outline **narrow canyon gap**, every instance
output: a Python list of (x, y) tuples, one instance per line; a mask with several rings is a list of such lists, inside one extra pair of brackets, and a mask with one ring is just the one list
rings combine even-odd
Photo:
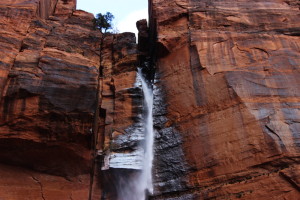
[[(142, 175), (145, 141), (145, 121), (149, 112), (144, 101), (141, 78), (138, 74), (138, 67), (142, 68), (143, 78), (153, 92), (153, 107), (152, 111), (154, 140), (152, 177), (153, 193), (150, 187), (140, 197), (156, 200), (260, 199), (264, 200), (282, 199), (299, 200), (300, 182), (299, 153), (300, 123), (300, 39), (300, 5), (298, 0), (163, 0), (149, 0), (149, 22), (142, 20), (136, 23), (139, 31), (138, 45), (134, 33), (107, 34), (100, 48), (101, 34), (93, 29), (92, 20), (94, 16), (88, 12), (76, 10), (76, 0), (8, 0), (0, 4), (0, 151), (0, 199), (11, 200), (27, 199), (34, 200), (81, 200), (86, 199), (119, 200), (126, 198), (129, 190)], [(94, 119), (97, 119), (96, 131), (92, 130)]]

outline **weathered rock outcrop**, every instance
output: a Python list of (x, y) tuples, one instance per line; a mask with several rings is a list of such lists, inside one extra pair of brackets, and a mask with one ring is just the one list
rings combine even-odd
[[(139, 45), (135, 43), (135, 36), (131, 33), (103, 35), (93, 29), (93, 15), (76, 9), (76, 0), (11, 0), (0, 4), (0, 199), (10, 200), (37, 199), (57, 200), (72, 199), (99, 199), (118, 199), (117, 192), (119, 187), (123, 187), (140, 169), (142, 152), (138, 145), (143, 142), (142, 113), (142, 96), (136, 71), (138, 65), (143, 66), (151, 82), (154, 77), (154, 110), (155, 146), (154, 181), (155, 191), (151, 199), (299, 199), (300, 93), (300, 20), (299, 1), (295, 0), (198, 0), (150, 0), (150, 28), (144, 19), (136, 24), (140, 32)], [(101, 37), (104, 43), (100, 49)]]
[(193, 0), (150, 0), (150, 23), (151, 35), (157, 35), (156, 52), (157, 92), (162, 103), (156, 105), (157, 153), (155, 166), (156, 194), (152, 199), (299, 199), (300, 115), (299, 111), (300, 93), (300, 39), (300, 20), (299, 1), (267, 0), (248, 1), (212, 0), (197, 1)]
[[(93, 15), (83, 11), (76, 10), (76, 0), (33, 0), (29, 1), (19, 0), (0, 3), (0, 48), (1, 52), (0, 57), (0, 167), (1, 180), (0, 185), (0, 199), (10, 200), (33, 199), (48, 199), (58, 200), (69, 199), (88, 199), (90, 187), (90, 176), (94, 157), (91, 144), (94, 137), (92, 128), (97, 101), (96, 94), (100, 95), (100, 110), (98, 124), (99, 130), (95, 132), (99, 134), (96, 150), (100, 152), (104, 149), (111, 149), (110, 145), (116, 134), (123, 134), (125, 130), (134, 124), (141, 92), (135, 85), (136, 79), (137, 54), (134, 33), (115, 34), (108, 34), (104, 39), (101, 55), (101, 65), (100, 69), (100, 32), (94, 30), (92, 22)], [(96, 188), (92, 198), (96, 199), (102, 191), (96, 179), (94, 184)]]

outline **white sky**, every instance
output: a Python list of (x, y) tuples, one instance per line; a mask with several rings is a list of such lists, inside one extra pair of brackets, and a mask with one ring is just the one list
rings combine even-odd
[(92, 13), (95, 15), (99, 13), (105, 14), (106, 12), (110, 12), (114, 15), (115, 19), (113, 21), (113, 25), (121, 32), (133, 32), (137, 33), (136, 25), (136, 21), (143, 19), (148, 19), (148, 0), (77, 0), (77, 10), (84, 10)]

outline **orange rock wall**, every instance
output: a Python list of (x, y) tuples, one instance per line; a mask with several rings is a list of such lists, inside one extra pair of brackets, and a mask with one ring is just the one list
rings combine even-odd
[[(152, 35), (157, 35), (156, 52), (157, 83), (156, 87), (160, 88), (166, 106), (165, 119), (162, 127), (157, 127), (161, 139), (167, 129), (175, 129), (171, 135), (179, 131), (183, 156), (176, 153), (171, 155), (187, 163), (185, 170), (178, 171), (178, 166), (184, 167), (175, 161), (166, 164), (166, 159), (159, 158), (171, 147), (161, 145), (157, 151), (156, 166), (156, 193), (154, 199), (295, 199), (299, 199), (299, 172), (300, 96), (300, 39), (300, 20), (299, 1), (265, 0), (248, 1), (208, 0), (199, 1), (193, 0), (151, 0), (150, 5), (150, 24)], [(172, 186), (171, 181), (178, 183)]]
[[(156, 68), (154, 91), (155, 95), (154, 120), (156, 135), (154, 178), (155, 193), (151, 199), (299, 199), (299, 144), (300, 122), (299, 105), (300, 83), (299, 0), (258, 0), (254, 1), (208, 0), (150, 0), (150, 41), (143, 21), (138, 26), (145, 31), (140, 33), (145, 44), (140, 46), (142, 60), (147, 58), (149, 52), (152, 57)], [(0, 199), (10, 200), (59, 199), (87, 199), (92, 187), (92, 199), (108, 198), (117, 199), (114, 186), (109, 184), (120, 174), (130, 177), (132, 173), (116, 169), (105, 171), (99, 171), (106, 158), (117, 153), (125, 155), (137, 146), (141, 139), (130, 139), (140, 137), (141, 107), (142, 98), (140, 89), (136, 85), (137, 47), (133, 33), (128, 33), (106, 36), (100, 53), (100, 33), (92, 29), (92, 14), (76, 10), (76, 0), (18, 0), (0, 3), (0, 175)], [(97, 154), (97, 162), (93, 163), (92, 132), (95, 108), (99, 104)], [(92, 164), (96, 165), (93, 183), (89, 182)], [(149, 51), (148, 45), (155, 47), (155, 51)], [(96, 96), (99, 92), (99, 102)]]
[[(72, 199), (82, 200), (88, 198), (90, 186), (90, 177), (93, 155), (91, 144), (93, 136), (92, 132), (98, 83), (101, 97), (100, 106), (98, 146), (96, 150), (103, 150), (104, 141), (109, 146), (113, 128), (122, 133), (124, 129), (133, 123), (134, 107), (134, 93), (129, 89), (135, 87), (137, 58), (135, 36), (131, 33), (113, 35), (109, 34), (104, 40), (101, 55), (101, 66), (100, 71), (100, 32), (94, 30), (92, 22), (93, 15), (83, 11), (76, 10), (76, 0), (62, 0), (54, 1), (40, 0), (25, 1), (8, 1), (0, 3), (0, 129), (0, 199), (10, 200), (37, 199), (57, 200)], [(95, 183), (94, 199), (102, 192), (100, 186)]]

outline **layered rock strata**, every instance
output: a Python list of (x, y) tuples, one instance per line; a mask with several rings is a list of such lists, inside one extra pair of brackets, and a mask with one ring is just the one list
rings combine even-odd
[(156, 106), (156, 128), (158, 132), (157, 138), (155, 178), (156, 193), (152, 199), (299, 199), (299, 191), (300, 115), (299, 110), (300, 78), (300, 39), (300, 20), (299, 1), (265, 0), (248, 1), (208, 0), (201, 1), (191, 0), (150, 0), (150, 35), (157, 36), (156, 49), (156, 63), (157, 81), (156, 86), (160, 92), (162, 103)]
[[(111, 140), (119, 134), (123, 134), (125, 130), (135, 123), (141, 91), (135, 86), (136, 79), (137, 51), (134, 34), (128, 33), (112, 35), (108, 33), (104, 38), (103, 45), (100, 49), (101, 33), (93, 29), (92, 14), (76, 9), (76, 0), (33, 0), (29, 1), (19, 0), (0, 3), (0, 42), (1, 46), (0, 63), (0, 163), (1, 178), (0, 185), (0, 199), (10, 200), (29, 199), (51, 199), (55, 200), (72, 199), (87, 199), (92, 185), (92, 199), (99, 199), (102, 193), (99, 176), (91, 183), (91, 178), (94, 155), (92, 142), (96, 132), (98, 137), (96, 149), (97, 153), (105, 151), (111, 148)], [(97, 121), (99, 130), (93, 130), (94, 113), (98, 102), (99, 106)], [(97, 93), (102, 98), (97, 102)]]
[[(27, 199), (75, 199), (118, 199), (118, 190), (139, 171), (142, 152), (139, 146), (143, 140), (142, 131), (142, 95), (135, 70), (138, 65), (142, 66), (150, 81), (154, 80), (154, 107), (155, 144), (154, 181), (155, 191), (151, 199), (299, 199), (299, 148), (300, 118), (299, 109), (300, 79), (299, 0), (258, 0), (254, 1), (208, 0), (150, 0), (150, 26), (148, 30), (146, 21), (141, 21), (136, 25), (140, 31), (139, 45), (135, 44), (135, 37), (132, 33), (102, 35), (93, 29), (91, 14), (76, 10), (76, 0), (17, 0), (0, 3), (0, 175), (0, 199), (12, 200)], [(104, 43), (100, 48), (101, 37)], [(156, 70), (155, 77), (153, 73), (154, 65)]]

